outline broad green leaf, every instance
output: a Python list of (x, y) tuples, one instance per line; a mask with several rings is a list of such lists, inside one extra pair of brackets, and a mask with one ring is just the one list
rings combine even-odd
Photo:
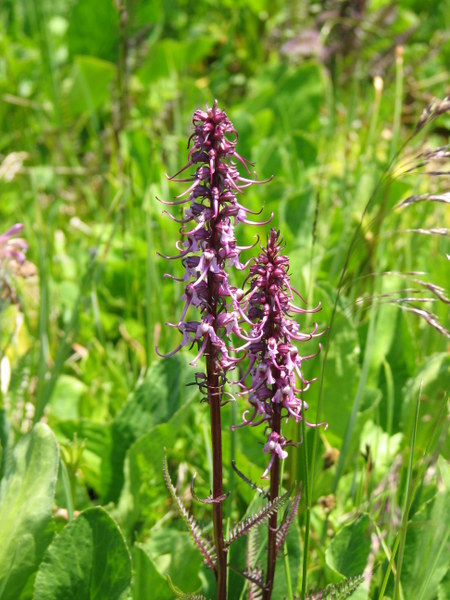
[(154, 563), (142, 544), (135, 544), (132, 551), (134, 572), (133, 583), (133, 600), (140, 600), (153, 597), (162, 600), (172, 600), (173, 596), (166, 579), (157, 569)]
[[(0, 597), (4, 600), (18, 600), (28, 581), (34, 574), (53, 535), (53, 529), (51, 525), (51, 515), (59, 462), (58, 446), (51, 430), (45, 424), (38, 424), (20, 440), (7, 458), (4, 477), (0, 487)], [(22, 598), (32, 597), (26, 594)]]
[(378, 482), (385, 476), (392, 465), (393, 459), (401, 450), (401, 444), (403, 437), (401, 433), (390, 436), (386, 433), (378, 426), (371, 421), (367, 421), (364, 425), (360, 437), (360, 452), (365, 453), (368, 447), (370, 451), (370, 455), (372, 464), (372, 476)]
[(303, 133), (298, 132), (293, 135), (293, 147), (295, 148), (296, 154), (295, 158), (299, 160), (303, 164), (303, 168), (315, 165), (317, 158), (317, 147), (312, 136), (308, 136)]
[(323, 398), (322, 418), (328, 422), (329, 426), (326, 434), (333, 446), (340, 447), (345, 434), (356, 393), (360, 374), (360, 347), (357, 333), (348, 319), (343, 320), (339, 315), (335, 322), (333, 335), (330, 345), (330, 349), (325, 367), (325, 380)]
[(198, 592), (201, 587), (201, 581), (199, 577), (199, 572), (202, 567), (203, 561), (202, 557), (194, 543), (189, 532), (165, 528), (151, 534), (149, 539), (141, 547), (152, 560), (159, 573), (163, 576), (169, 575), (173, 584), (184, 592), (191, 593)]
[(163, 39), (156, 44), (140, 69), (137, 74), (144, 84), (148, 85), (162, 78), (166, 78), (175, 73), (180, 74), (189, 66), (200, 60), (209, 52), (215, 41), (213, 37), (209, 36), (196, 36), (188, 40)]
[(435, 498), (427, 503), (422, 509), (415, 514), (408, 527), (401, 578), (405, 598), (413, 598), (417, 600), (435, 600), (437, 593), (438, 585), (447, 573), (448, 567), (448, 544), (450, 532), (450, 491), (444, 489), (436, 494)]
[(260, 76), (251, 83), (251, 112), (256, 112), (264, 108), (273, 107), (276, 117), (276, 130), (272, 133), (283, 136), (287, 133), (291, 136), (293, 131), (313, 131), (317, 128), (319, 121), (320, 108), (325, 98), (325, 90), (323, 74), (320, 66), (311, 62), (294, 68), (283, 65), (270, 65), (260, 71)]
[(36, 576), (33, 600), (119, 600), (131, 583), (131, 559), (122, 534), (116, 523), (102, 507), (88, 508), (65, 527), (49, 547)]
[[(418, 449), (433, 451), (432, 441), (437, 444), (440, 429), (446, 426), (443, 411), (446, 393), (450, 387), (450, 355), (446, 353), (439, 353), (431, 356), (414, 378), (410, 379), (405, 387), (402, 397), (402, 416), (403, 426), (406, 431), (405, 435), (409, 437), (413, 422), (415, 401), (420, 394), (422, 398), (420, 410), (420, 423), (417, 434), (416, 445)], [(437, 420), (441, 414), (442, 417), (439, 422)]]
[(253, 152), (254, 160), (261, 172), (266, 173), (272, 172), (279, 173), (282, 167), (282, 157), (280, 151), (280, 145), (277, 139), (270, 137), (271, 138), (259, 139), (258, 144), (254, 147)]
[(111, 440), (111, 429), (110, 425), (95, 422), (84, 419), (70, 420), (51, 422), (58, 440), (61, 445), (71, 445), (76, 438), (77, 444), (83, 446), (79, 463), (79, 467), (82, 473), (86, 484), (95, 491), (98, 495), (102, 495), (102, 463), (105, 456), (110, 452)]
[(69, 375), (61, 374), (57, 381), (51, 398), (49, 403), (51, 408), (51, 417), (63, 419), (75, 419), (79, 417), (79, 401), (81, 397), (87, 390), (87, 386), (78, 378)]
[(149, 430), (146, 434), (140, 437), (130, 448), (128, 452), (129, 487), (133, 503), (132, 507), (119, 506), (120, 509), (129, 512), (131, 507), (131, 522), (129, 527), (133, 528), (138, 521), (142, 527), (142, 522), (153, 523), (155, 516), (153, 506), (161, 504), (161, 498), (168, 497), (168, 493), (163, 479), (162, 464), (164, 447), (171, 448), (176, 440), (191, 408), (191, 404), (188, 400), (167, 423), (157, 425)]
[(165, 19), (164, 8), (164, 0), (153, 0), (150, 2), (140, 2), (128, 3), (127, 7), (128, 16), (132, 30), (136, 32), (140, 32), (151, 25), (159, 24)]
[(167, 421), (175, 414), (179, 407), (190, 400), (197, 390), (195, 386), (187, 387), (187, 383), (193, 380), (192, 369), (186, 366), (187, 361), (183, 357), (177, 356), (170, 359), (158, 361), (152, 364), (144, 382), (136, 391), (117, 416), (112, 425), (112, 435), (111, 454), (103, 460), (102, 479), (104, 481), (105, 497), (107, 501), (111, 500), (117, 501), (124, 481), (123, 468), (126, 452), (137, 439), (150, 431), (154, 426)]
[(326, 563), (332, 569), (347, 578), (359, 575), (363, 572), (366, 566), (370, 550), (371, 543), (370, 534), (370, 518), (366, 515), (362, 515), (353, 522), (340, 529), (336, 535), (332, 540), (329, 547), (326, 552)]
[[(377, 309), (376, 327), (371, 350), (371, 370), (375, 377), (378, 375), (380, 365), (390, 350), (395, 336), (395, 327), (392, 325), (395, 323), (398, 310), (398, 307), (389, 304), (385, 305), (380, 305)], [(386, 278), (383, 281), (383, 293), (395, 293), (402, 284), (398, 282), (393, 282)]]
[(313, 223), (315, 212), (315, 206), (314, 191), (309, 186), (304, 192), (295, 194), (287, 199), (284, 212), (284, 221), (286, 226), (290, 229), (295, 237), (306, 244), (310, 253), (311, 234), (313, 229)]
[[(72, 116), (77, 116), (85, 113), (90, 115), (96, 120), (96, 111), (101, 108), (104, 104), (110, 100), (111, 94), (110, 86), (116, 74), (116, 67), (111, 63), (92, 56), (77, 56), (74, 61), (72, 77), (72, 85), (64, 99), (67, 105), (66, 110)], [(97, 120), (95, 123), (98, 126)]]
[(450, 569), (448, 569), (446, 575), (442, 581), (440, 583), (438, 589), (438, 596), (437, 600), (448, 600), (449, 597), (450, 599)]
[(90, 0), (75, 0), (70, 16), (68, 34), (69, 50), (71, 57), (80, 54), (93, 56), (107, 60), (115, 61), (118, 57), (119, 45), (119, 13), (112, 0), (96, 0), (94, 12)]

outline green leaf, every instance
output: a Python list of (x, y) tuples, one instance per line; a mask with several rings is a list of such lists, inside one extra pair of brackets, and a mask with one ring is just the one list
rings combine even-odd
[(159, 573), (163, 576), (169, 575), (172, 583), (186, 593), (194, 593), (199, 592), (202, 583), (199, 574), (203, 563), (202, 558), (188, 531), (183, 531), (165, 528), (165, 529), (152, 533), (150, 538), (141, 547), (152, 560)]
[(405, 598), (413, 598), (417, 600), (432, 600), (436, 598), (439, 583), (444, 577), (448, 568), (448, 543), (450, 531), (450, 491), (442, 490), (418, 512), (414, 516), (408, 528), (401, 577)]
[[(155, 522), (155, 506), (161, 507), (161, 498), (168, 498), (168, 493), (164, 481), (162, 464), (164, 447), (171, 448), (177, 438), (191, 408), (191, 403), (187, 400), (167, 423), (158, 425), (150, 429), (147, 434), (140, 437), (130, 448), (128, 452), (129, 480), (129, 490), (132, 500), (132, 506), (123, 507), (122, 502), (119, 506), (124, 519), (132, 519), (129, 523), (130, 529), (134, 529), (138, 522), (141, 527), (145, 522), (147, 527)], [(123, 510), (129, 514), (123, 514)]]
[(303, 192), (294, 194), (287, 199), (284, 212), (283, 219), (286, 225), (299, 240), (306, 240), (309, 246), (311, 233), (313, 228), (313, 222), (315, 215), (314, 192), (310, 186)]
[(102, 478), (103, 472), (103, 460), (105, 456), (109, 454), (111, 443), (111, 427), (106, 424), (98, 423), (84, 419), (77, 420), (52, 421), (52, 425), (58, 440), (62, 447), (67, 441), (70, 445), (75, 438), (80, 441), (78, 443), (84, 445), (79, 466), (87, 485), (103, 498)]
[(271, 65), (260, 71), (260, 76), (253, 84), (251, 94), (251, 102), (252, 112), (256, 112), (264, 108), (273, 107), (277, 116), (276, 125), (278, 135), (287, 133), (291, 136), (293, 131), (312, 131), (318, 128), (320, 109), (325, 97), (325, 90), (323, 74), (320, 66), (311, 62), (293, 68), (282, 65)]
[(436, 600), (447, 600), (450, 596), (450, 569), (448, 569), (446, 575), (444, 578), (440, 583), (438, 589), (438, 599)]
[(10, 437), (10, 424), (7, 416), (7, 412), (4, 408), (0, 408), (0, 481), (3, 476), (6, 461), (7, 457), (7, 450)]
[(77, 56), (74, 61), (72, 76), (72, 85), (68, 91), (65, 98), (66, 104), (66, 111), (72, 116), (77, 116), (85, 113), (90, 114), (94, 119), (97, 126), (98, 124), (95, 113), (98, 109), (108, 102), (111, 97), (111, 91), (110, 86), (116, 74), (116, 69), (113, 64), (95, 57), (87, 56)]
[(147, 56), (145, 61), (136, 74), (142, 82), (148, 85), (162, 78), (166, 78), (175, 73), (179, 76), (184, 71), (190, 66), (205, 57), (211, 49), (214, 44), (214, 38), (210, 36), (193, 36), (190, 40), (184, 40), (164, 39), (158, 42), (153, 48), (151, 53)]
[(135, 544), (132, 551), (134, 572), (133, 596), (134, 600), (140, 600), (153, 597), (159, 600), (172, 600), (173, 595), (164, 576), (158, 571), (153, 561), (146, 551), (144, 546), (140, 544)]
[(71, 57), (80, 54), (95, 56), (107, 60), (115, 61), (118, 57), (119, 41), (119, 15), (112, 0), (96, 0), (94, 11), (90, 0), (77, 0), (74, 4), (70, 16), (68, 34), (69, 50)]
[(131, 559), (121, 531), (106, 511), (100, 506), (86, 510), (64, 528), (49, 547), (36, 577), (33, 600), (119, 600), (131, 583)]
[(421, 404), (420, 427), (418, 427), (416, 445), (418, 450), (426, 450), (431, 453), (439, 438), (439, 431), (447, 426), (443, 417), (438, 423), (437, 419), (443, 410), (446, 393), (450, 387), (450, 355), (446, 353), (438, 353), (431, 356), (414, 378), (409, 379), (402, 395), (402, 417), (403, 425), (406, 431), (406, 436), (410, 436), (414, 421), (414, 412), (415, 400), (419, 394), (419, 390), (422, 389), (422, 396), (428, 400)]
[(331, 342), (329, 355), (325, 368), (325, 382), (324, 386), (322, 415), (330, 425), (326, 435), (333, 446), (340, 447), (347, 428), (353, 403), (356, 396), (358, 382), (360, 375), (360, 348), (357, 333), (350, 320), (344, 319), (339, 314), (334, 326), (334, 336)]
[(79, 402), (81, 397), (87, 390), (87, 386), (78, 378), (63, 374), (59, 378), (55, 385), (54, 391), (50, 400), (51, 414), (51, 418), (70, 419), (75, 419), (79, 417)]
[[(37, 424), (32, 431), (23, 437), (12, 451), (6, 462), (5, 475), (0, 486), (0, 597), (4, 600), (17, 600), (28, 581), (34, 574), (53, 535), (53, 529), (51, 523), (51, 513), (59, 462), (59, 451), (54, 435), (45, 424)], [(26, 593), (23, 598), (32, 597)]]
[(386, 433), (378, 426), (371, 421), (367, 421), (364, 425), (360, 437), (360, 452), (364, 453), (369, 446), (372, 463), (372, 468), (371, 477), (378, 483), (388, 472), (392, 465), (392, 457), (400, 453), (401, 449), (401, 444), (403, 437), (401, 433), (390, 436)]
[[(190, 400), (197, 390), (195, 386), (189, 387), (185, 385), (194, 378), (191, 370), (186, 365), (186, 359), (177, 356), (170, 359), (156, 362), (151, 365), (145, 380), (117, 416), (112, 425), (112, 435), (111, 454), (103, 460), (102, 479), (104, 481), (105, 501), (116, 501), (120, 494), (124, 479), (123, 468), (126, 452), (137, 439), (147, 433), (156, 425), (169, 421), (179, 407)], [(161, 461), (158, 466), (162, 469), (162, 454)]]
[(370, 550), (371, 543), (370, 534), (370, 518), (366, 515), (362, 515), (352, 523), (340, 529), (331, 542), (329, 547), (326, 552), (326, 562), (329, 567), (347, 578), (359, 575), (363, 572), (366, 566)]
[[(155, 24), (161, 25), (165, 18), (164, 9), (164, 0), (153, 0), (150, 2), (133, 2), (127, 4), (127, 11), (132, 31), (138, 32), (146, 28), (150, 25), (155, 28)], [(168, 13), (169, 19), (170, 17), (170, 13)]]

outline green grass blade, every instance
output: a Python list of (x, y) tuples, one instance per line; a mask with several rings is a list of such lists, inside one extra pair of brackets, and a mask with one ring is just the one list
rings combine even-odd
[(414, 494), (412, 483), (412, 474), (414, 458), (414, 452), (419, 416), (420, 404), (422, 389), (422, 384), (421, 384), (416, 404), (416, 408), (413, 428), (412, 431), (411, 443), (408, 468), (406, 484), (407, 494), (406, 492), (403, 508), (403, 513), (401, 525), (401, 535), (399, 549), (399, 554), (397, 564), (397, 574), (395, 579), (394, 600), (397, 600), (400, 594), (401, 584), (401, 572), (404, 553), (408, 519), (411, 506)]

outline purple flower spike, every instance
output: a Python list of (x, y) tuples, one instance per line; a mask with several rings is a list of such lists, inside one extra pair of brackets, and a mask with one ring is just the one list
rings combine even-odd
[[(224, 371), (234, 368), (237, 360), (228, 354), (235, 350), (224, 342), (232, 333), (246, 342), (240, 349), (244, 349), (250, 341), (241, 328), (240, 302), (243, 294), (241, 290), (230, 285), (226, 267), (233, 267), (242, 271), (247, 265), (240, 263), (240, 254), (243, 249), (237, 245), (234, 230), (236, 223), (252, 223), (247, 218), (251, 211), (238, 202), (237, 196), (246, 187), (254, 183), (265, 183), (256, 180), (241, 176), (234, 161), (239, 162), (250, 175), (250, 163), (236, 152), (237, 133), (225, 112), (218, 107), (216, 100), (212, 107), (195, 111), (193, 119), (194, 131), (190, 139), (194, 143), (188, 154), (188, 163), (169, 179), (189, 184), (187, 190), (178, 196), (175, 202), (163, 202), (166, 206), (186, 204), (183, 219), (171, 218), (181, 224), (180, 233), (184, 239), (175, 245), (179, 253), (166, 259), (181, 259), (185, 270), (184, 278), (185, 288), (182, 298), (185, 304), (178, 324), (168, 324), (178, 329), (183, 337), (178, 347), (166, 356), (172, 356), (183, 347), (198, 343), (199, 351), (193, 364), (213, 347), (218, 365)], [(190, 306), (198, 308), (203, 315), (200, 322), (192, 321), (185, 322)], [(178, 179), (174, 179), (191, 167), (195, 169), (194, 174)]]
[[(294, 305), (294, 294), (302, 298), (291, 286), (288, 273), (289, 259), (281, 253), (280, 233), (272, 228), (267, 245), (250, 268), (250, 289), (241, 307), (246, 322), (251, 323), (251, 337), (255, 340), (248, 345), (249, 368), (240, 381), (241, 395), (246, 395), (253, 409), (251, 417), (246, 410), (243, 417), (244, 424), (254, 426), (262, 423), (266, 423), (267, 440), (263, 452), (271, 454), (270, 462), (263, 475), (264, 479), (270, 470), (276, 455), (280, 460), (287, 457), (286, 446), (292, 444), (281, 435), (281, 420), (293, 418), (297, 423), (303, 419), (308, 406), (301, 398), (301, 394), (307, 390), (312, 382), (305, 379), (302, 370), (302, 363), (317, 355), (301, 356), (293, 342), (304, 341), (320, 336), (323, 332), (317, 334), (317, 323), (311, 333), (305, 334), (301, 332), (298, 323), (291, 318), (291, 313), (299, 314), (312, 313), (320, 310), (320, 305), (313, 309), (304, 309)], [(246, 386), (245, 380), (249, 374), (251, 378), (250, 386)], [(317, 426), (306, 421), (305, 424), (312, 427)]]

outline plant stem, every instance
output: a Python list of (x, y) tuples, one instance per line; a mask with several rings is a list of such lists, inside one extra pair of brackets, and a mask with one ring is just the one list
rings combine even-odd
[[(213, 499), (219, 500), (213, 503), (213, 525), (214, 543), (217, 556), (216, 576), (217, 584), (217, 600), (226, 600), (227, 559), (224, 547), (222, 499), (223, 493), (222, 441), (221, 416), (221, 399), (222, 393), (220, 383), (217, 350), (209, 338), (206, 349), (206, 360), (208, 399), (210, 410), (213, 476)], [(217, 312), (217, 302), (216, 283), (213, 277), (208, 276), (208, 303), (215, 322)], [(216, 233), (213, 229), (212, 236)]]
[(305, 531), (302, 566), (302, 577), (301, 600), (305, 600), (306, 596), (308, 559), (309, 541), (311, 514), (311, 491), (308, 468), (308, 448), (306, 436), (305, 418), (304, 411), (304, 405), (302, 402), (301, 438), (303, 442), (302, 446), (303, 450), (304, 468), (304, 480), (303, 482), (305, 491), (306, 507)]
[[(276, 563), (276, 535), (278, 515), (277, 511), (269, 518), (268, 531), (268, 552), (266, 578), (266, 583), (263, 595), (263, 600), (270, 600), (272, 593)], [(270, 501), (275, 500), (279, 494), (280, 472), (280, 459), (276, 453), (270, 471)], [(280, 406), (274, 403), (274, 413), (272, 419), (272, 424), (271, 428), (273, 432), (281, 434), (281, 419)]]

